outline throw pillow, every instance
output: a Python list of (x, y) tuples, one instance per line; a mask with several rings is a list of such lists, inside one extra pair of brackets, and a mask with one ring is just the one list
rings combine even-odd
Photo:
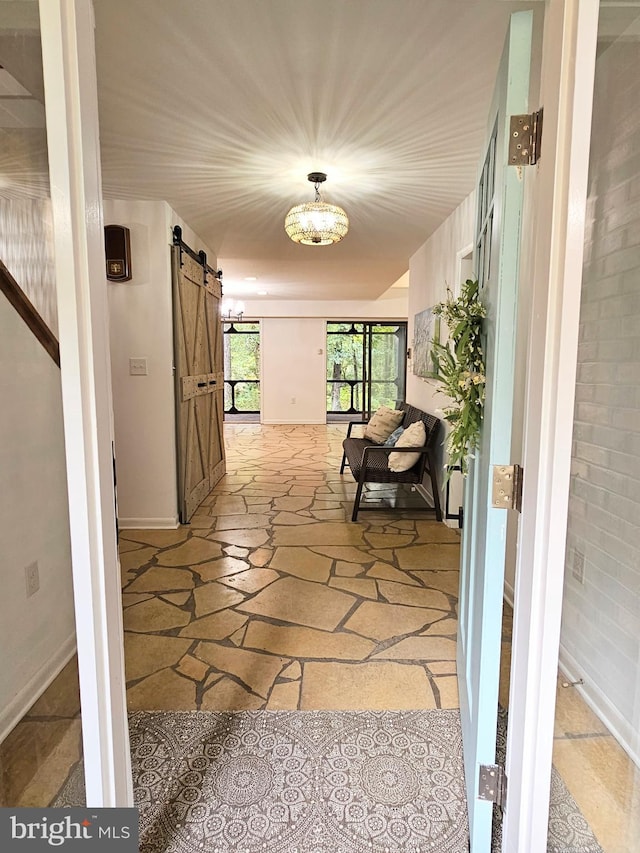
[(405, 414), (403, 410), (392, 410), (385, 406), (381, 406), (373, 415), (366, 426), (364, 433), (364, 437), (378, 444), (382, 444), (400, 424)]
[[(423, 422), (420, 420), (409, 425), (404, 431), (396, 443), (395, 447), (423, 447), (426, 442), (426, 430)], [(393, 452), (389, 454), (388, 462), (388, 466), (390, 470), (397, 473), (406, 471), (413, 467), (420, 457), (420, 453), (397, 453)]]
[(404, 427), (400, 426), (388, 437), (384, 443), (384, 446), (395, 446), (398, 440), (404, 431)]

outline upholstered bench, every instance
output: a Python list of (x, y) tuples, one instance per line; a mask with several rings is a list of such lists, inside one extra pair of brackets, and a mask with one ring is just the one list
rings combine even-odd
[[(360, 504), (363, 487), (366, 482), (372, 483), (393, 484), (400, 483), (421, 484), (427, 475), (430, 480), (434, 506), (424, 508), (434, 512), (437, 520), (442, 521), (442, 515), (435, 457), (435, 449), (442, 424), (438, 418), (403, 402), (396, 407), (405, 411), (400, 425), (405, 428), (419, 420), (423, 422), (426, 433), (426, 441), (423, 447), (401, 447), (380, 445), (366, 438), (352, 437), (353, 426), (366, 424), (366, 421), (353, 421), (348, 423), (347, 436), (343, 442), (343, 455), (340, 470), (341, 475), (347, 463), (352, 475), (358, 484), (353, 505), (352, 521), (357, 521), (358, 511), (381, 509), (377, 507), (368, 507)], [(409, 470), (397, 472), (390, 470), (388, 460), (390, 453), (419, 453), (419, 458)]]

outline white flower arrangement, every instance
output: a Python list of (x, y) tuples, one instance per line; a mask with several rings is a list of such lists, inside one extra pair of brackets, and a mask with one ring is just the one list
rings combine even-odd
[(433, 378), (440, 386), (439, 390), (450, 398), (451, 403), (443, 409), (444, 418), (451, 426), (447, 440), (448, 466), (459, 465), (464, 477), (468, 472), (468, 460), (478, 446), (485, 398), (485, 366), (481, 338), (482, 322), (486, 315), (486, 308), (478, 299), (478, 282), (469, 279), (462, 284), (460, 296), (456, 299), (448, 288), (447, 299), (434, 307), (434, 313), (443, 319), (449, 329), (449, 338), (445, 343), (433, 342), (431, 355), (435, 368)]

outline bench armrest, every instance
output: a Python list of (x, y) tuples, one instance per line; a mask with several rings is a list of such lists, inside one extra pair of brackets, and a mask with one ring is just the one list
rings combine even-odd
[(358, 425), (365, 425), (369, 422), (367, 421), (361, 420), (363, 421), (350, 421), (348, 424), (347, 433), (346, 437), (349, 438), (351, 435), (352, 430), (353, 426)]

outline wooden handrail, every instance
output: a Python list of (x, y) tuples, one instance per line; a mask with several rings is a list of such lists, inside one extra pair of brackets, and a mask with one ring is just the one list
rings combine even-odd
[(58, 367), (60, 367), (59, 343), (56, 337), (11, 274), (2, 261), (0, 261), (0, 290), (6, 297), (53, 360)]

